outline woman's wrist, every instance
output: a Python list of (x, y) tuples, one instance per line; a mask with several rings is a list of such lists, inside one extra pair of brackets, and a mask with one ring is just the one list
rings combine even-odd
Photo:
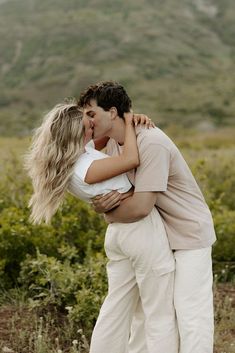
[(125, 124), (128, 125), (134, 126), (133, 115), (133, 113), (131, 112), (127, 112), (129, 113), (124, 113), (124, 116)]

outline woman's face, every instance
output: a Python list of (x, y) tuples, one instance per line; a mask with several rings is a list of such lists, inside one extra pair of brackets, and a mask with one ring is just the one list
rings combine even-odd
[(83, 118), (84, 131), (85, 129), (84, 138), (84, 144), (88, 143), (92, 138), (93, 140), (93, 125), (92, 121), (85, 116)]

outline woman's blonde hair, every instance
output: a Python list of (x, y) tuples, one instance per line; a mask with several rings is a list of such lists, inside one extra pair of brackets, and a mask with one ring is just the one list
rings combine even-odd
[(79, 156), (83, 150), (83, 136), (84, 130), (82, 122), (82, 113), (75, 99), (56, 105), (45, 117), (40, 127), (36, 129), (32, 139), (32, 143), (25, 157), (25, 166), (32, 181), (34, 192), (29, 202), (31, 209), (31, 220), (34, 224), (44, 222), (49, 223), (59, 206), (63, 198), (69, 183), (69, 180), (73, 172), (73, 168)]

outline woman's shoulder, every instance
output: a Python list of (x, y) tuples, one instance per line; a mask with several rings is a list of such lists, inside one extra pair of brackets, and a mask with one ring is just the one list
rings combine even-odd
[(109, 156), (102, 152), (97, 150), (93, 147), (95, 143), (90, 142), (85, 146), (84, 151), (78, 158), (74, 166), (73, 176), (71, 177), (75, 176), (79, 178), (84, 182), (85, 178), (86, 173), (92, 162), (101, 159), (106, 158)]

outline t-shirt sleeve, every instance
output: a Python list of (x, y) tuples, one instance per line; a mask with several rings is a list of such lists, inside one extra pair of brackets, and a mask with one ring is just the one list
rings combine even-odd
[(89, 154), (84, 154), (80, 157), (78, 167), (76, 170), (76, 173), (83, 182), (85, 182), (85, 178), (88, 170), (94, 160)]
[(139, 148), (140, 164), (136, 171), (135, 178), (135, 192), (154, 191), (158, 192), (162, 191), (166, 191), (168, 182), (170, 163), (170, 151), (165, 147), (159, 144), (150, 142), (149, 144), (146, 140), (140, 144)]

